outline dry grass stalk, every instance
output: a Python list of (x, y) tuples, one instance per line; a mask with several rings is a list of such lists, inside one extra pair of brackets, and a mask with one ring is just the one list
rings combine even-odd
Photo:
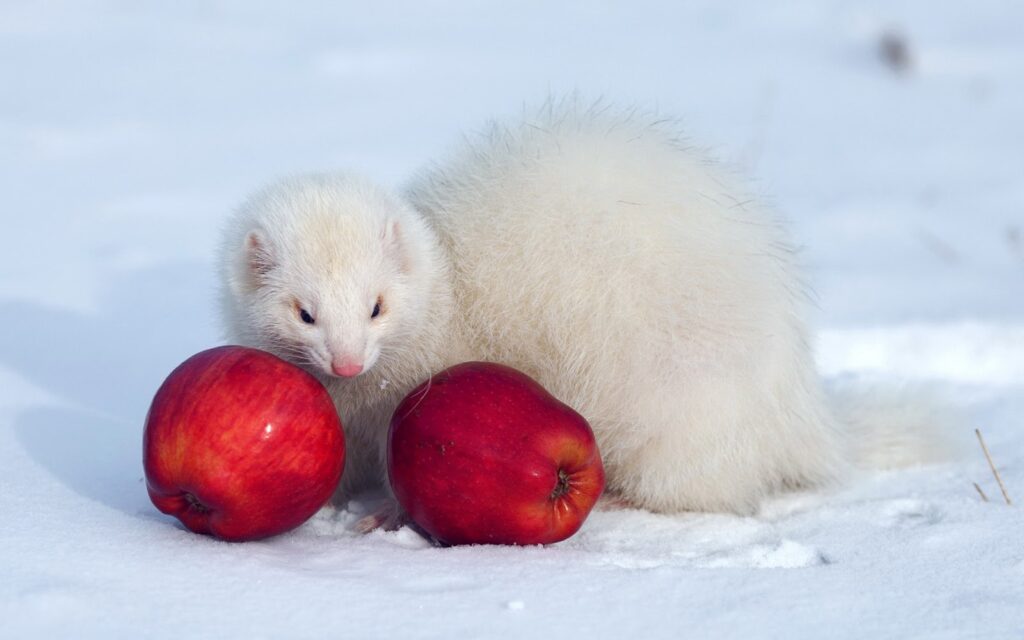
[(1004, 484), (995, 466), (979, 429), (975, 429), (975, 432), (991, 470), (1001, 491), (1007, 505), (1012, 505), (1012, 502), (1008, 494)]
[(971, 483), (977, 491), (981, 498), (985, 502), (989, 502), (987, 496), (979, 485), (975, 482)]

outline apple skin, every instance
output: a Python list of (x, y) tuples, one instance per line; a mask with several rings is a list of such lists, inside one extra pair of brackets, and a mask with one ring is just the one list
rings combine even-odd
[(231, 541), (251, 540), (279, 534), (299, 526), (325, 504), (338, 485), (344, 467), (345, 447), (343, 428), (330, 397), (319, 381), (307, 372), (268, 353), (247, 347), (224, 346), (197, 353), (176, 368), (156, 392), (146, 419), (143, 443), (143, 462), (149, 495), (158, 510), (177, 517), (189, 530)]
[(578, 530), (604, 489), (604, 470), (592, 430), (584, 418), (547, 392), (541, 385), (520, 371), (496, 363), (466, 362), (440, 372), (408, 394), (395, 411), (390, 426), (388, 446), (389, 481), (397, 499), (416, 525), (444, 544), (551, 544), (568, 538)]

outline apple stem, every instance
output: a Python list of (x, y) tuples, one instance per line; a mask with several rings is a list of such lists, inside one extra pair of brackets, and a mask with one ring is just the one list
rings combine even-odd
[(552, 501), (557, 500), (569, 493), (570, 485), (570, 480), (569, 476), (564, 469), (559, 469), (557, 482), (551, 494), (550, 498)]
[(209, 511), (209, 508), (200, 501), (196, 496), (191, 493), (185, 493), (185, 499), (191, 509), (204, 513)]

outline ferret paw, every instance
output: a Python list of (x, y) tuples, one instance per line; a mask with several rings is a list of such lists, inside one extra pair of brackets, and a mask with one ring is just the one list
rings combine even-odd
[(394, 531), (410, 523), (409, 518), (395, 500), (388, 500), (371, 513), (358, 520), (355, 525), (355, 530), (359, 533), (364, 535), (377, 530)]

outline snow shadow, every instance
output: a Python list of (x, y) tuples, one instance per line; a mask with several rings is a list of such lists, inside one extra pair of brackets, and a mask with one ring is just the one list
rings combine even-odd
[(103, 295), (99, 313), (87, 314), (47, 307), (35, 302), (7, 301), (0, 304), (0, 363), (61, 400), (58, 406), (34, 407), (15, 418), (15, 435), (30, 456), (71, 489), (84, 496), (134, 515), (148, 505), (141, 469), (141, 439), (143, 423), (150, 400), (165, 376), (190, 354), (218, 343), (212, 267), (204, 264), (186, 262), (132, 272), (114, 279)]

